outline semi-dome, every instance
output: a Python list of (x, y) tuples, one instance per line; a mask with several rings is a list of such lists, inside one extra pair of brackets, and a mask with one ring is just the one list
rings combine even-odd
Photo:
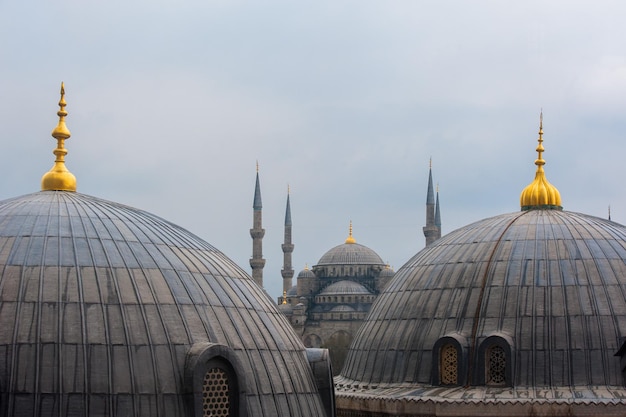
[(63, 172), (64, 146), (57, 146), (56, 176), (43, 176), (42, 191), (0, 202), (0, 358), (0, 415), (22, 416), (45, 415), (133, 416), (280, 415), (320, 416), (332, 409), (332, 393), (330, 363), (324, 351), (306, 350), (276, 306), (245, 272), (221, 252), (188, 231), (147, 212), (80, 193), (56, 190), (58, 184), (64, 187), (69, 171)]
[(345, 304), (341, 304), (334, 307), (329, 311), (335, 313), (340, 312), (338, 313), (347, 312), (354, 312), (356, 311), (355, 308)]
[(334, 283), (328, 286), (321, 291), (319, 295), (342, 295), (373, 294), (364, 286), (356, 282), (348, 280), (343, 280)]
[[(626, 405), (623, 367), (626, 343), (626, 227), (606, 219), (562, 210), (560, 199), (528, 204), (522, 197), (520, 212), (505, 214), (482, 220), (454, 231), (426, 247), (400, 268), (376, 301), (350, 347), (340, 378), (336, 379), (339, 389), (339, 408), (354, 410), (355, 402), (363, 401), (370, 410), (378, 411), (389, 404), (409, 415), (561, 415), (588, 415), (607, 412), (623, 414), (624, 408), (604, 408), (605, 405)], [(543, 174), (543, 162), (536, 167)]]

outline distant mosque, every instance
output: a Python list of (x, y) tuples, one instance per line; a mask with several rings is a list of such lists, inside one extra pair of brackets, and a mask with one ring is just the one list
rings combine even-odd
[[(292, 253), (294, 249), (292, 238), (292, 226), (290, 196), (288, 191), (284, 223), (283, 266), (281, 273), (283, 280), (283, 295), (277, 298), (279, 310), (286, 316), (306, 347), (315, 348), (325, 348), (329, 350), (333, 369), (337, 373), (341, 370), (350, 344), (374, 302), (394, 275), (393, 269), (373, 250), (356, 242), (353, 233), (352, 221), (350, 222), (348, 236), (343, 244), (334, 247), (327, 251), (311, 269), (307, 267), (297, 274), (297, 285), (293, 285)], [(257, 171), (253, 202), (253, 228), (249, 230), (253, 241), (253, 253), (250, 262), (253, 278), (262, 288), (263, 284), (263, 266), (265, 262), (262, 255), (262, 240), (265, 231), (262, 227), (262, 206), (258, 167)], [(422, 229), (428, 246), (441, 237), (441, 220), (438, 189), (435, 195), (432, 177), (432, 161), (429, 168), (426, 204), (426, 225)]]

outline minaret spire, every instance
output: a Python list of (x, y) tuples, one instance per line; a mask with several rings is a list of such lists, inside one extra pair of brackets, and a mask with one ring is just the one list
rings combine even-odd
[(263, 268), (265, 264), (265, 259), (263, 259), (262, 248), (262, 240), (266, 231), (262, 227), (262, 206), (260, 186), (258, 160), (257, 163), (256, 181), (253, 204), (253, 228), (249, 230), (253, 241), (253, 248), (252, 257), (250, 260), (250, 265), (252, 269), (252, 279), (261, 287), (263, 287)]
[(429, 173), (426, 204), (426, 224), (423, 228), (423, 232), (425, 237), (426, 247), (440, 237), (440, 228), (436, 224), (436, 207), (435, 196), (433, 188), (432, 171), (432, 157), (429, 163)]
[(439, 194), (439, 185), (437, 185), (436, 190), (436, 194), (435, 215), (435, 225), (437, 228), (437, 238), (438, 240), (441, 236), (441, 217), (440, 213)]
[(285, 301), (287, 292), (290, 290), (293, 284), (292, 280), (294, 273), (292, 265), (292, 253), (294, 249), (294, 246), (292, 242), (292, 225), (290, 203), (290, 189), (288, 185), (288, 189), (284, 227), (284, 242), (281, 246), (284, 256), (283, 266), (281, 273), (283, 280), (283, 301)]
[(65, 167), (65, 155), (68, 153), (64, 146), (65, 140), (69, 139), (71, 134), (65, 123), (65, 118), (68, 114), (65, 109), (66, 105), (65, 96), (64, 83), (61, 83), (61, 88), (60, 93), (61, 97), (58, 104), (60, 109), (57, 113), (59, 120), (57, 125), (51, 134), (57, 141), (57, 147), (53, 152), (56, 156), (54, 165), (50, 171), (43, 175), (41, 182), (41, 187), (42, 191), (76, 191), (76, 177)]

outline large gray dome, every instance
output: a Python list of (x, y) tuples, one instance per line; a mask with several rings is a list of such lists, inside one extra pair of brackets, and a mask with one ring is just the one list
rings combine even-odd
[[(184, 416), (199, 415), (195, 398), (207, 389), (208, 370), (221, 369), (231, 385), (224, 389), (239, 406), (241, 415), (321, 416), (326, 413), (303, 345), (266, 294), (240, 268), (215, 248), (192, 234), (153, 215), (122, 205), (72, 192), (44, 191), (0, 202), (0, 415), (83, 415)], [(324, 363), (313, 354), (318, 367)]]
[[(537, 400), (596, 402), (626, 402), (626, 393), (620, 358), (615, 356), (626, 334), (626, 227), (607, 220), (581, 214), (556, 210), (530, 210), (486, 219), (452, 232), (418, 253), (402, 267), (376, 301), (352, 344), (339, 380), (341, 391), (350, 392), (363, 386), (371, 387), (367, 395), (388, 395), (390, 387), (397, 387), (394, 395), (415, 396), (422, 401), (493, 401), (507, 397), (510, 402)], [(440, 374), (445, 365), (441, 349), (450, 345), (457, 364), (450, 376)], [(489, 362), (488, 352), (493, 346), (500, 357), (499, 368)], [(499, 379), (490, 380), (492, 364)]]
[(329, 250), (322, 256), (316, 266), (341, 265), (385, 265), (383, 261), (378, 254), (371, 249), (363, 245), (355, 243), (344, 243)]

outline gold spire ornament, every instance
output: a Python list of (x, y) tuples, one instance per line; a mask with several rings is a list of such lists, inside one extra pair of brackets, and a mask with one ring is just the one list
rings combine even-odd
[(347, 239), (345, 241), (346, 244), (355, 244), (356, 242), (352, 234), (352, 222), (350, 219), (349, 230), (349, 235)]
[(536, 209), (553, 209), (562, 210), (561, 196), (557, 188), (546, 179), (544, 169), (545, 161), (542, 156), (544, 151), (543, 142), (543, 130), (542, 126), (543, 116), (541, 112), (540, 117), (540, 123), (538, 143), (536, 150), (538, 153), (538, 158), (534, 161), (537, 168), (535, 178), (522, 192), (520, 196), (521, 211)]
[(76, 177), (65, 167), (65, 155), (68, 153), (64, 146), (65, 140), (69, 139), (71, 134), (65, 123), (65, 118), (68, 114), (65, 108), (66, 106), (64, 84), (61, 83), (61, 97), (58, 104), (61, 109), (56, 113), (59, 117), (59, 122), (51, 134), (57, 141), (57, 147), (53, 152), (56, 157), (54, 165), (50, 171), (43, 175), (41, 182), (41, 187), (42, 191), (76, 191)]

